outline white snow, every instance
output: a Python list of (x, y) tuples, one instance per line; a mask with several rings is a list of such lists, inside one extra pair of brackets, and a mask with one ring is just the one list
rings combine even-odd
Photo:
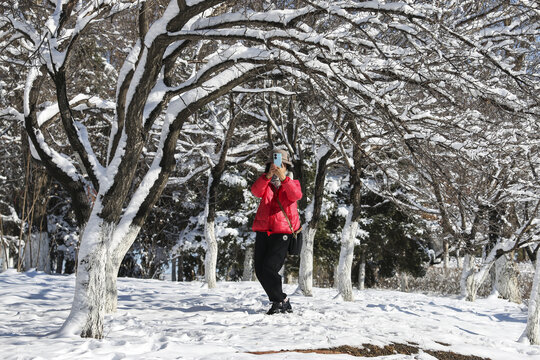
[[(471, 354), (496, 360), (519, 359), (540, 359), (540, 347), (516, 342), (526, 325), (527, 307), (498, 299), (480, 299), (473, 303), (453, 298), (383, 290), (354, 290), (355, 302), (343, 302), (335, 298), (337, 290), (314, 288), (314, 297), (305, 297), (295, 294), (296, 285), (284, 285), (284, 290), (290, 295), (294, 313), (285, 315), (269, 316), (263, 314), (269, 305), (259, 282), (218, 282), (217, 288), (210, 290), (201, 282), (174, 283), (167, 281), (118, 278), (119, 297), (118, 312), (105, 318), (105, 340), (83, 339), (77, 336), (62, 336), (54, 338), (51, 332), (59, 329), (69, 312), (75, 284), (75, 276), (57, 276), (36, 272), (18, 273), (13, 269), (0, 274), (0, 347), (4, 359), (224, 359), (358, 359), (346, 355), (324, 355), (293, 353), (254, 355), (245, 353), (251, 351), (324, 348), (341, 345), (359, 346), (364, 343), (379, 345), (411, 342), (423, 349), (452, 351), (464, 354)], [(373, 359), (419, 359), (418, 355), (381, 356)]]

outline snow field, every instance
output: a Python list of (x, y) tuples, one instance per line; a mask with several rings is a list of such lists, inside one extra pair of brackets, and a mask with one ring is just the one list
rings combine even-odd
[[(359, 359), (348, 355), (305, 354), (292, 352), (263, 355), (246, 354), (250, 351), (321, 348), (343, 345), (359, 346), (364, 343), (383, 345), (393, 342), (418, 344), (420, 348), (455, 352), (503, 360), (540, 359), (540, 347), (516, 342), (526, 326), (527, 307), (498, 299), (481, 299), (473, 303), (462, 301), (455, 297), (441, 297), (385, 290), (355, 291), (355, 302), (345, 302), (336, 297), (336, 289), (314, 288), (314, 297), (305, 297), (293, 293), (297, 286), (285, 284), (285, 291), (290, 294), (294, 313), (274, 316), (263, 315), (269, 304), (258, 282), (218, 282), (217, 289), (208, 290), (202, 282), (176, 283), (166, 281), (123, 278), (118, 279), (119, 297), (118, 312), (105, 318), (105, 339), (99, 340), (74, 337), (55, 337), (53, 331), (59, 329), (69, 313), (75, 284), (75, 276), (57, 276), (34, 272), (20, 273), (9, 270), (0, 274), (0, 358), (6, 359), (237, 359)], [(422, 353), (415, 355), (401, 355), (383, 356), (370, 359), (435, 359), (427, 354)]]

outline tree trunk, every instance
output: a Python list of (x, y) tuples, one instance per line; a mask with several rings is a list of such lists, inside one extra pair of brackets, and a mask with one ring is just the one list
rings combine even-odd
[(177, 278), (179, 282), (184, 281), (184, 262), (183, 253), (181, 253), (178, 259), (177, 266)]
[(117, 310), (118, 297), (117, 282), (119, 267), (114, 264), (110, 256), (107, 256), (106, 263), (105, 283), (106, 287), (105, 292), (105, 304), (104, 306), (106, 314), (111, 314), (116, 312)]
[[(135, 240), (140, 231), (140, 226), (132, 224), (124, 234), (121, 230), (116, 229), (112, 236), (113, 239), (107, 253), (106, 266), (106, 276), (105, 307), (105, 311), (108, 315), (117, 311), (118, 296), (117, 283), (117, 279), (120, 267), (125, 255)], [(119, 233), (121, 234), (121, 238), (117, 238)]]
[(509, 261), (506, 256), (502, 256), (495, 262), (494, 271), (495, 276), (494, 277), (493, 286), (501, 298), (520, 304), (522, 300), (519, 289), (518, 276), (518, 272), (516, 264), (512, 261)]
[(78, 334), (82, 337), (101, 339), (103, 335), (103, 323), (105, 312), (105, 302), (107, 284), (109, 280), (106, 273), (107, 265), (107, 250), (106, 245), (112, 237), (114, 225), (106, 223), (93, 213), (82, 235), (79, 252), (75, 291), (71, 312), (68, 318), (60, 330), (61, 334), (65, 336)]
[(540, 302), (540, 257), (537, 257), (536, 262), (536, 268), (532, 287), (528, 307), (528, 315), (526, 328), (520, 339), (522, 341), (528, 340), (531, 345), (540, 345), (540, 306), (538, 306)]
[(313, 256), (314, 240), (316, 232), (316, 229), (308, 226), (304, 231), (303, 243), (300, 256), (300, 260), (299, 275), (298, 280), (299, 288), (302, 292), (304, 296), (313, 296), (312, 287), (313, 289)]
[(336, 289), (338, 289), (339, 285), (338, 284), (339, 279), (338, 272), (338, 264), (335, 264), (333, 270), (333, 280), (332, 287)]
[(351, 274), (354, 252), (355, 241), (358, 229), (361, 212), (361, 202), (362, 180), (363, 170), (366, 165), (363, 151), (359, 148), (363, 138), (354, 120), (350, 119), (349, 126), (356, 144), (353, 150), (353, 160), (354, 166), (349, 167), (349, 181), (352, 188), (350, 196), (350, 205), (346, 220), (341, 237), (341, 247), (337, 278), (338, 291), (344, 301), (353, 301), (352, 284)]
[(353, 213), (353, 204), (349, 208), (349, 212), (342, 232), (341, 241), (341, 249), (338, 267), (337, 280), (338, 290), (344, 301), (354, 301), (352, 289), (352, 281), (351, 277), (354, 252), (355, 241), (358, 228), (358, 222), (352, 221)]
[[(327, 165), (328, 161), (335, 151), (329, 148), (320, 148), (317, 157), (317, 163), (313, 197), (313, 201), (306, 208), (305, 214), (306, 218), (306, 225), (304, 225), (304, 235), (303, 244), (300, 255), (300, 263), (298, 280), (299, 288), (302, 292), (304, 296), (313, 296), (312, 292), (313, 282), (313, 257), (314, 241), (317, 229), (317, 225), (320, 217), (322, 206), (325, 180), (327, 171)], [(297, 165), (301, 167), (301, 163)], [(307, 198), (304, 195), (303, 199)]]
[(0, 272), (7, 270), (9, 266), (9, 250), (7, 242), (4, 240), (4, 236), (3, 223), (2, 217), (0, 214)]
[(26, 250), (24, 254), (24, 264), (23, 269), (28, 270), (33, 267), (38, 271), (42, 271), (50, 273), (49, 248), (50, 244), (48, 232), (38, 232), (36, 233), (30, 234), (28, 243), (26, 246)]
[(465, 254), (464, 262), (460, 285), (461, 289), (461, 295), (468, 301), (475, 301), (477, 294), (479, 288), (485, 280), (489, 274), (490, 269), (495, 261), (491, 261), (482, 265), (480, 269), (476, 269), (475, 261), (475, 257), (469, 254)]
[(251, 281), (253, 276), (253, 251), (254, 251), (252, 246), (248, 246), (245, 251), (244, 265), (242, 281)]
[(4, 237), (0, 238), (0, 272), (7, 270), (8, 266), (8, 260), (9, 256), (6, 244), (5, 243), (3, 238)]
[(208, 220), (205, 224), (205, 236), (207, 248), (205, 258), (205, 269), (204, 267), (205, 281), (209, 289), (216, 288), (216, 277), (217, 255), (218, 248), (216, 239), (215, 234), (214, 221), (208, 222)]
[(366, 271), (365, 267), (366, 263), (365, 264), (366, 258), (365, 253), (366, 252), (362, 251), (361, 256), (361, 261), (359, 265), (359, 269), (358, 280), (359, 278), (358, 289), (360, 290), (364, 290), (365, 288), (365, 281)]
[(408, 277), (407, 273), (403, 272), (401, 273), (400, 274), (400, 291), (404, 292), (408, 292)]
[(456, 252), (456, 257), (457, 267), (460, 269), (464, 268), (463, 267), (463, 259), (460, 254), (460, 249), (457, 249)]
[(474, 263), (475, 257), (469, 254), (465, 254), (464, 261), (460, 284), (461, 290), (461, 295), (468, 301), (474, 301), (476, 297), (476, 292), (474, 280), (474, 269), (475, 265)]
[(449, 244), (448, 240), (444, 240), (443, 243), (443, 264), (445, 271), (447, 271), (449, 267)]
[(171, 280), (172, 282), (176, 282), (177, 281), (176, 276), (176, 265), (177, 261), (176, 257), (173, 256), (172, 260), (171, 258)]
[(63, 269), (64, 257), (64, 252), (62, 251), (58, 251), (56, 257), (56, 271), (55, 269), (56, 274), (62, 274)]

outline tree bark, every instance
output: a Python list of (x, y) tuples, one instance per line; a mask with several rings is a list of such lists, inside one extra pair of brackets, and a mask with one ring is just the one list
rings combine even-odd
[(405, 272), (401, 272), (400, 275), (400, 291), (404, 292), (408, 292), (408, 274)]
[(207, 193), (205, 212), (205, 238), (207, 247), (205, 261), (205, 279), (209, 288), (216, 288), (216, 273), (218, 249), (217, 240), (215, 234), (215, 219), (217, 196), (217, 189), (221, 181), (221, 178), (225, 170), (227, 156), (238, 118), (235, 114), (234, 103), (232, 95), (229, 95), (229, 110), (230, 118), (227, 130), (222, 141), (218, 160), (211, 170), (209, 175)]
[(99, 339), (103, 338), (103, 323), (105, 312), (106, 281), (107, 243), (112, 237), (114, 225), (106, 222), (93, 212), (82, 235), (77, 272), (74, 298), (69, 316), (59, 332), (65, 336), (78, 334), (82, 337), (86, 337)]
[(494, 289), (502, 298), (519, 304), (522, 303), (522, 298), (519, 290), (518, 275), (518, 271), (515, 262), (508, 260), (506, 256), (502, 256), (495, 261), (494, 272), (495, 274), (493, 284)]
[(313, 296), (313, 256), (314, 240), (316, 232), (316, 229), (308, 225), (303, 231), (303, 243), (300, 256), (301, 256), (300, 261), (299, 275), (298, 280), (299, 288), (302, 292), (304, 296), (308, 296), (309, 297)]
[(58, 251), (56, 257), (56, 266), (55, 273), (58, 274), (62, 274), (63, 269), (64, 257), (64, 252), (62, 251)]
[(215, 236), (214, 221), (207, 221), (205, 224), (205, 235), (206, 243), (205, 268), (204, 272), (205, 276), (205, 280), (209, 289), (216, 288), (216, 277), (217, 255), (218, 248), (217, 245), (217, 241)]
[(26, 158), (30, 161), (32, 170), (29, 177), (32, 202), (31, 225), (30, 232), (27, 237), (28, 241), (25, 252), (24, 267), (27, 270), (33, 267), (38, 271), (50, 273), (51, 269), (50, 262), (50, 240), (48, 232), (48, 226), (47, 213), (49, 177), (46, 170), (41, 165), (37, 164), (29, 157)]
[(345, 301), (353, 301), (351, 272), (354, 254), (354, 249), (358, 228), (358, 224), (361, 214), (361, 198), (362, 183), (361, 178), (365, 164), (363, 154), (360, 148), (362, 141), (361, 135), (354, 120), (350, 120), (349, 123), (352, 134), (356, 144), (353, 150), (353, 166), (349, 168), (350, 176), (350, 184), (352, 188), (350, 198), (350, 204), (345, 225), (342, 232), (341, 241), (341, 247), (338, 268), (338, 292)]
[(447, 271), (449, 267), (449, 244), (448, 240), (444, 240), (443, 243), (443, 264), (445, 271)]
[(184, 281), (184, 260), (183, 253), (180, 253), (180, 254), (177, 260), (178, 260), (177, 265), (177, 278), (179, 282)]
[(536, 266), (535, 273), (528, 306), (528, 312), (527, 323), (526, 328), (522, 335), (520, 340), (523, 341), (529, 340), (527, 341), (532, 345), (540, 345), (540, 274), (540, 257), (537, 257), (536, 262)]
[(2, 227), (1, 229), (2, 223), (1, 216), (0, 218), (0, 268), (0, 272), (6, 271), (8, 267), (9, 257), (9, 251), (6, 242), (4, 241)]
[(461, 253), (460, 249), (457, 249), (456, 252), (456, 257), (457, 267), (460, 269), (464, 268), (463, 267), (463, 258), (462, 258), (460, 253)]
[(361, 258), (359, 266), (359, 272), (358, 276), (359, 280), (358, 287), (359, 290), (364, 290), (365, 288), (365, 282), (366, 270), (365, 268), (366, 264), (366, 260), (365, 251), (362, 251), (361, 256)]
[(461, 295), (468, 301), (475, 301), (477, 294), (479, 288), (488, 276), (494, 261), (490, 261), (484, 264), (477, 270), (475, 262), (475, 257), (470, 254), (465, 254), (464, 262), (460, 285), (461, 289)]
[[(123, 233), (121, 228), (119, 231), (118, 226), (114, 228), (114, 232), (108, 242), (105, 275), (106, 280), (105, 303), (105, 310), (107, 314), (116, 313), (118, 300), (117, 279), (120, 267), (125, 255), (135, 240), (140, 231), (141, 225), (133, 224)], [(147, 208), (147, 212), (151, 211)], [(121, 240), (117, 238), (121, 236)]]
[(26, 246), (26, 250), (24, 253), (24, 267), (25, 271), (33, 268), (39, 271), (50, 273), (49, 249), (50, 245), (50, 241), (48, 232), (44, 231), (29, 234), (28, 239), (28, 243)]
[(248, 246), (245, 251), (244, 265), (242, 281), (251, 281), (253, 277), (253, 256), (254, 250), (252, 246)]
[(105, 301), (104, 308), (106, 314), (111, 314), (117, 311), (118, 295), (117, 285), (117, 281), (119, 266), (116, 266), (111, 258), (111, 256), (107, 256), (106, 262), (105, 273)]
[(305, 296), (312, 296), (313, 278), (313, 257), (314, 241), (321, 212), (324, 190), (324, 186), (327, 170), (327, 162), (336, 150), (327, 148), (328, 149), (320, 149), (322, 156), (318, 157), (317, 163), (314, 188), (313, 201), (306, 209), (306, 225), (304, 225), (304, 234), (303, 245), (301, 250), (300, 259), (299, 275), (298, 280), (299, 288)]
[(176, 275), (176, 266), (177, 260), (174, 256), (171, 260), (171, 280), (172, 282), (176, 282), (177, 280)]
[(337, 276), (338, 291), (344, 301), (354, 301), (354, 298), (352, 290), (352, 281), (351, 277), (352, 273), (352, 266), (354, 254), (354, 249), (358, 226), (358, 222), (352, 220), (353, 216), (353, 204), (349, 208), (349, 212), (341, 236), (341, 248)]

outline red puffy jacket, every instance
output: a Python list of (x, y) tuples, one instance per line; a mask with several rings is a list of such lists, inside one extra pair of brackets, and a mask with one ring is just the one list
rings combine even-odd
[(302, 198), (301, 186), (298, 180), (292, 180), (288, 177), (282, 182), (280, 187), (277, 189), (270, 183), (270, 179), (266, 179), (266, 174), (264, 174), (255, 181), (251, 187), (251, 191), (253, 195), (261, 199), (252, 228), (253, 231), (265, 231), (271, 233), (286, 233), (290, 235), (291, 231), (287, 221), (276, 199), (278, 197), (295, 231), (300, 228), (300, 223), (296, 201)]

